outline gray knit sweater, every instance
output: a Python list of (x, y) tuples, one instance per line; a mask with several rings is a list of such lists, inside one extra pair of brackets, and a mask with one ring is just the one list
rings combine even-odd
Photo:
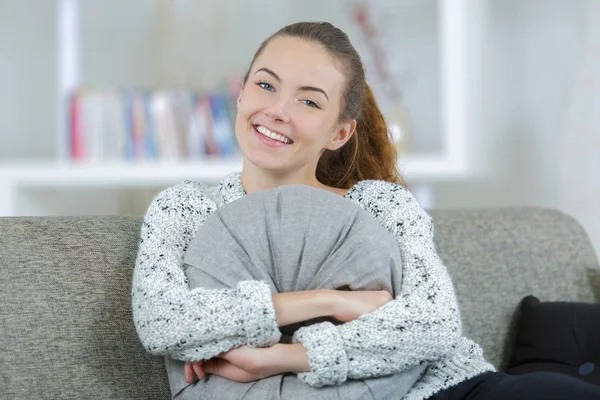
[[(383, 307), (354, 321), (337, 326), (326, 322), (299, 329), (293, 339), (302, 343), (306, 349), (312, 372), (298, 374), (299, 378), (311, 386), (322, 386), (342, 383), (347, 379), (356, 379), (393, 374), (426, 362), (428, 368), (406, 396), (405, 400), (421, 400), (471, 377), (494, 368), (484, 360), (480, 346), (462, 336), (459, 310), (451, 280), (434, 247), (432, 220), (407, 190), (399, 185), (381, 181), (361, 181), (351, 188), (345, 197), (373, 215), (397, 239), (403, 260), (403, 280), (401, 294)], [(134, 323), (143, 346), (151, 353), (185, 361), (208, 359), (237, 345), (269, 346), (278, 342), (281, 336), (276, 320), (269, 287), (265, 282), (242, 281), (236, 289), (190, 289), (182, 268), (184, 255), (190, 242), (207, 217), (219, 207), (245, 196), (238, 172), (224, 178), (218, 186), (208, 187), (188, 181), (162, 191), (151, 204), (144, 218), (133, 279), (132, 302)], [(349, 360), (347, 370), (341, 370), (331, 361), (342, 354)]]

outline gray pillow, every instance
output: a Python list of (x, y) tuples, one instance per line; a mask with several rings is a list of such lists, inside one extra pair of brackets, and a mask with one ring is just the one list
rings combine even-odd
[[(184, 269), (191, 288), (235, 288), (238, 282), (244, 280), (262, 280), (269, 284), (273, 293), (309, 290), (322, 288), (352, 290), (386, 290), (397, 296), (401, 286), (402, 262), (398, 244), (390, 233), (370, 214), (351, 201), (328, 191), (303, 185), (287, 185), (249, 195), (220, 208), (208, 218), (191, 243), (184, 258)], [(413, 385), (421, 371), (420, 367), (396, 375), (359, 380), (349, 380), (339, 387), (313, 388), (303, 383), (293, 374), (273, 377), (246, 384), (232, 382), (217, 376), (211, 376), (186, 389), (183, 393), (210, 398), (210, 393), (219, 394), (222, 399), (249, 399), (284, 398), (288, 399), (341, 398), (401, 398)], [(183, 380), (183, 363), (172, 360), (167, 363), (170, 379)], [(282, 329), (286, 335), (292, 335), (299, 325)], [(230, 397), (221, 397), (227, 392)]]

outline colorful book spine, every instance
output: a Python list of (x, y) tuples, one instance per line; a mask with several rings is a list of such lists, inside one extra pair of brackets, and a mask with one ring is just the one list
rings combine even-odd
[(83, 161), (84, 157), (82, 132), (81, 109), (78, 93), (74, 93), (71, 97), (69, 106), (70, 112), (70, 151), (71, 159), (75, 161)]
[(233, 133), (232, 126), (229, 120), (228, 113), (228, 105), (224, 97), (219, 95), (210, 96), (210, 103), (212, 114), (214, 139), (217, 150), (217, 154), (222, 157), (227, 157), (233, 155)]
[(200, 159), (206, 157), (229, 157), (235, 154), (236, 150), (232, 109), (235, 105), (236, 93), (234, 99), (230, 91), (208, 94), (182, 90), (136, 90), (110, 89), (94, 90), (86, 89), (74, 92), (69, 100), (69, 153), (72, 160), (90, 162), (124, 161), (129, 162), (160, 161), (164, 160), (177, 161)]

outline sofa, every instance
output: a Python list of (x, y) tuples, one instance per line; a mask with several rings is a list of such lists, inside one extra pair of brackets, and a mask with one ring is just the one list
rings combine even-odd
[[(0, 217), (0, 399), (166, 399), (170, 396), (163, 358), (147, 355), (139, 343), (131, 318), (130, 287), (141, 223), (140, 217), (100, 216), (94, 217)], [(537, 208), (435, 210), (430, 212), (435, 222), (437, 248), (454, 281), (464, 322), (464, 334), (482, 345), (487, 359), (501, 369), (506, 365), (512, 349), (517, 310), (522, 297), (533, 294), (543, 300), (598, 302), (600, 295), (600, 270), (597, 258), (585, 232), (574, 219), (557, 211)]]

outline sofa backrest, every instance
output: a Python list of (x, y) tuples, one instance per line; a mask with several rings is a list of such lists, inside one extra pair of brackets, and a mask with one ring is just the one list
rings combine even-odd
[(512, 351), (518, 307), (522, 298), (531, 294), (543, 301), (555, 300), (597, 302), (600, 298), (600, 269), (596, 255), (586, 233), (575, 219), (557, 211), (537, 208), (501, 208), (497, 209), (441, 210), (431, 212), (435, 225), (435, 239), (438, 252), (448, 269), (455, 285), (463, 319), (463, 334), (483, 346), (485, 358), (499, 368), (505, 367)]
[[(150, 357), (140, 346), (131, 318), (130, 287), (141, 222), (141, 218), (123, 217), (53, 217), (49, 218), (0, 218), (0, 376), (0, 392), (4, 398), (42, 398), (169, 399), (169, 390), (162, 357)], [(498, 366), (506, 353), (514, 311), (523, 295), (534, 294), (545, 300), (557, 299), (595, 301), (600, 292), (597, 260), (586, 235), (574, 220), (558, 212), (536, 209), (457, 210), (432, 212), (436, 226), (436, 243), (441, 257), (447, 265), (454, 280), (462, 310), (465, 334), (481, 344), (488, 359)]]
[(49, 218), (0, 218), (0, 376), (0, 396), (4, 399), (169, 399), (170, 395), (163, 359), (147, 355), (139, 343), (131, 318), (131, 280), (141, 223), (139, 218), (117, 217), (53, 217)]

